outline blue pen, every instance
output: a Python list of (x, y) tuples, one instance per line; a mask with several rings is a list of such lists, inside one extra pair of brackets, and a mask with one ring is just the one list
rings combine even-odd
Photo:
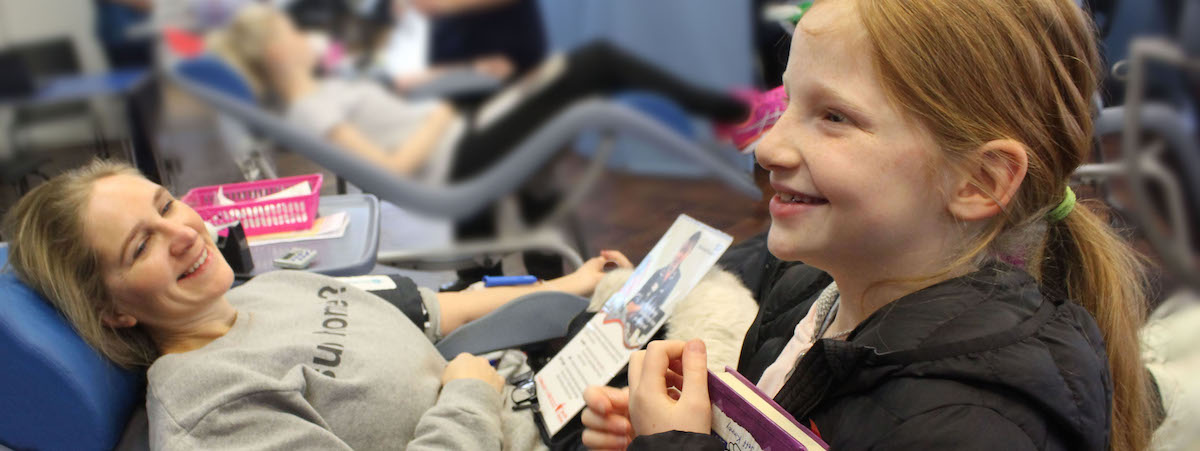
[(537, 277), (530, 275), (522, 275), (518, 276), (484, 276), (483, 280), (486, 287), (506, 286), (525, 285), (534, 284), (538, 282)]

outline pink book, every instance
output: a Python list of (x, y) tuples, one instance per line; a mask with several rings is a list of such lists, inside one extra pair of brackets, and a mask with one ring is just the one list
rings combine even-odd
[(798, 422), (780, 406), (732, 368), (726, 367), (724, 372), (708, 374), (709, 396), (712, 403), (712, 433), (725, 442), (727, 450), (750, 451), (761, 450), (768, 451), (801, 450), (809, 451), (828, 450), (828, 446), (822, 439)]

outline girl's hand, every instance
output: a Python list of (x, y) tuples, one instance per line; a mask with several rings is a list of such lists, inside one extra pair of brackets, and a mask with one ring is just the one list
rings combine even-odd
[(442, 387), (453, 380), (462, 379), (478, 379), (488, 383), (499, 392), (503, 392), (504, 381), (497, 372), (486, 359), (466, 353), (461, 353), (448, 363), (444, 370), (442, 380)]
[[(677, 341), (652, 341), (645, 351), (639, 351), (632, 356), (629, 366), (630, 395), (629, 404), (630, 418), (636, 435), (648, 435), (674, 430), (707, 434), (711, 432), (711, 408), (707, 388), (706, 348), (701, 340), (695, 339), (687, 342)], [(671, 369), (671, 365), (680, 368), (682, 375)], [(678, 397), (671, 392), (672, 388), (678, 391)]]
[(629, 389), (604, 386), (589, 386), (584, 393), (584, 399), (587, 405), (581, 417), (585, 430), (582, 435), (582, 443), (589, 449), (595, 451), (618, 450), (624, 450), (634, 437), (632, 424), (629, 419)]
[(599, 257), (595, 257), (586, 261), (583, 265), (574, 272), (565, 276), (552, 280), (550, 288), (584, 297), (590, 297), (601, 279), (605, 275), (607, 267), (612, 266), (619, 268), (633, 268), (632, 264), (620, 251), (610, 250), (604, 250)]

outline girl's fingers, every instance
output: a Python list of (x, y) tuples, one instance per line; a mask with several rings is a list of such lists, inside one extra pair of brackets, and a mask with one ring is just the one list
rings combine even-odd
[(618, 415), (613, 415), (603, 416), (590, 409), (585, 409), (581, 416), (581, 420), (586, 429), (606, 433), (622, 436), (628, 435), (631, 428), (629, 421), (625, 417)]
[(678, 358), (677, 360), (673, 360), (668, 364), (668, 369), (674, 373), (682, 375), (683, 371), (682, 360)]
[(585, 428), (585, 429), (589, 429), (605, 430), (604, 425), (604, 420), (603, 416), (592, 409), (588, 408), (582, 411), (581, 416), (581, 421)]
[(618, 412), (628, 415), (629, 399), (630, 387), (623, 387), (621, 388), (613, 388), (609, 394), (609, 399), (613, 404), (614, 409)]
[(618, 388), (607, 386), (597, 386), (598, 393), (605, 397), (609, 404), (612, 410), (607, 413), (622, 414), (627, 414), (629, 401), (629, 387)]
[(587, 407), (587, 411), (593, 411), (599, 415), (606, 415), (613, 410), (613, 406), (609, 396), (605, 392), (602, 386), (588, 386), (583, 395), (585, 403)]
[(628, 445), (629, 441), (628, 436), (608, 434), (592, 429), (586, 429), (581, 436), (582, 443), (589, 449), (594, 451), (605, 450), (624, 450)]
[[(641, 365), (640, 383), (651, 384), (644, 389), (651, 395), (665, 396), (667, 387), (666, 378), (670, 361), (682, 358), (685, 342), (681, 341), (666, 340), (650, 342), (647, 348), (644, 359)], [(638, 386), (632, 388), (638, 391)], [(631, 374), (631, 382), (633, 377)]]
[(688, 341), (682, 350), (683, 380), (682, 394), (681, 399), (688, 398), (684, 401), (705, 404), (709, 403), (707, 380), (708, 374), (707, 368), (706, 347), (702, 340), (695, 339)]
[(683, 393), (678, 389), (674, 387), (670, 387), (667, 391), (668, 396), (675, 401), (679, 401)]
[(630, 358), (628, 374), (629, 389), (631, 393), (638, 391), (642, 373), (642, 365), (646, 352), (647, 351), (636, 351)]
[(669, 371), (666, 375), (666, 385), (668, 388), (673, 388), (677, 389), (682, 390), (684, 381), (682, 375), (678, 374), (673, 371)]

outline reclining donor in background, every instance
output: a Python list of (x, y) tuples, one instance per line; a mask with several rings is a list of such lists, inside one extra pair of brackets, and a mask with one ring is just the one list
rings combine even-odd
[(289, 121), (400, 175), (440, 170), (427, 167), (431, 155), (441, 149), (452, 149), (456, 161), (449, 178), (464, 179), (488, 167), (552, 116), (580, 99), (627, 90), (648, 90), (663, 94), (692, 112), (721, 122), (737, 122), (747, 115), (747, 106), (737, 99), (720, 92), (695, 87), (605, 43), (592, 43), (568, 54), (551, 57), (513, 85), (484, 102), (477, 111), (459, 111), (442, 101), (411, 101), (390, 92), (372, 80), (317, 79), (313, 74), (317, 59), (307, 41), (284, 14), (265, 5), (246, 6), (228, 26), (208, 36), (209, 48), (236, 68), (246, 78), (258, 96), (271, 102)]

